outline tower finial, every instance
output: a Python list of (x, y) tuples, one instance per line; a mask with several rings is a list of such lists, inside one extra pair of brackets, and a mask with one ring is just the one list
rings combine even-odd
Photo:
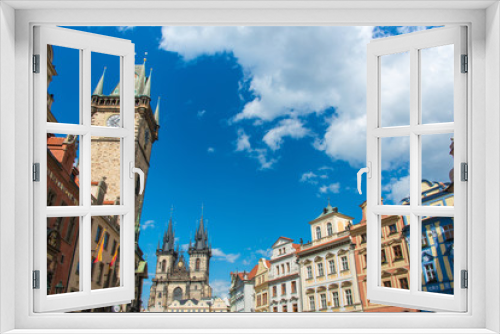
[(103, 95), (103, 83), (105, 74), (107, 67), (104, 67), (103, 73), (92, 95)]
[(328, 203), (328, 206), (331, 206), (330, 201), (330, 197), (329, 195), (327, 199)]
[(145, 79), (147, 80), (146, 83), (145, 88), (143, 94), (145, 96), (146, 96), (150, 97), (151, 89), (152, 70), (152, 69), (151, 67), (149, 77)]
[(160, 104), (160, 99), (162, 98), (158, 97), (158, 100), (155, 113), (154, 118), (155, 116), (155, 120), (158, 126), (159, 126), (160, 122), (160, 108), (159, 110)]
[(203, 218), (204, 209), (204, 205), (202, 201), (201, 210), (201, 217)]
[(171, 220), (173, 216), (174, 206), (172, 203), (171, 208), (170, 218)]

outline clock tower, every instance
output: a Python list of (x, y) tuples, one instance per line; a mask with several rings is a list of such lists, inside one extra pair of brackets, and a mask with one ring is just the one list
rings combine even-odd
[[(136, 166), (144, 171), (146, 183), (149, 169), (152, 145), (158, 138), (159, 121), (160, 113), (159, 106), (160, 102), (159, 98), (154, 113), (151, 104), (151, 88), (152, 70), (146, 76), (146, 58), (144, 64), (135, 66), (135, 154)], [(98, 182), (104, 179), (107, 185), (107, 190), (104, 204), (118, 204), (120, 200), (120, 164), (121, 144), (119, 139), (102, 137), (91, 137), (91, 177), (93, 182)], [(106, 67), (93, 93), (91, 102), (92, 124), (98, 126), (121, 127), (120, 98), (120, 82), (107, 96), (103, 91), (104, 82), (106, 78)], [(135, 199), (136, 221), (140, 222), (144, 194), (139, 195), (139, 179), (136, 174)]]

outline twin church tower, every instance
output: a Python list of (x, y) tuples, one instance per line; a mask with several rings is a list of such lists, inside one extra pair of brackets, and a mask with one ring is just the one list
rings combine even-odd
[(189, 265), (187, 265), (183, 252), (179, 250), (179, 245), (175, 246), (175, 234), (171, 217), (168, 223), (168, 228), (163, 237), (163, 243), (158, 245), (156, 253), (157, 258), (155, 278), (152, 279), (152, 284), (148, 306), (150, 312), (167, 312), (170, 304), (176, 300), (180, 301), (190, 299), (199, 300), (212, 298), (212, 290), (209, 284), (209, 266), (212, 253), (211, 246), (208, 240), (208, 233), (204, 223), (203, 214), (202, 214), (194, 239), (194, 244), (191, 239), (188, 247), (189, 261)]

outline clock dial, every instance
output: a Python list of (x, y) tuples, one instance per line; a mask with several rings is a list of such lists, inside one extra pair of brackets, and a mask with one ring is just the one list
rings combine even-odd
[(120, 127), (120, 116), (119, 114), (115, 114), (115, 115), (110, 116), (107, 121), (107, 126), (112, 127)]

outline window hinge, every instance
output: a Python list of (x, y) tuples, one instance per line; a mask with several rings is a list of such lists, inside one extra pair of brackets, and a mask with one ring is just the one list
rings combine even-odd
[(463, 289), (467, 289), (468, 287), (468, 271), (466, 270), (462, 270), (461, 273), (461, 288)]
[(33, 181), (38, 182), (40, 181), (40, 163), (34, 163), (33, 166)]
[(32, 284), (33, 289), (40, 289), (40, 271), (38, 270), (34, 270), (33, 273), (33, 286)]
[(468, 181), (468, 164), (466, 163), (461, 163), (461, 181)]
[(468, 73), (468, 56), (464, 54), (462, 54), (461, 57), (461, 73)]
[(33, 73), (40, 73), (40, 55), (38, 54), (34, 54), (33, 57)]

